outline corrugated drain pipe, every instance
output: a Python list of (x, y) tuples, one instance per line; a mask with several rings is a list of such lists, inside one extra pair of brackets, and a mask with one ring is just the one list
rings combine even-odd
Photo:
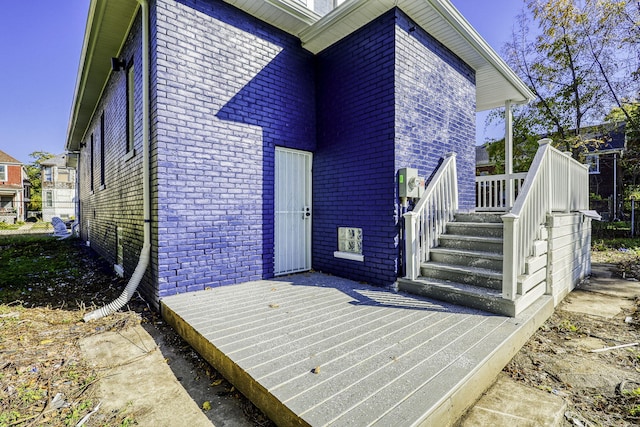
[(150, 261), (151, 251), (151, 210), (149, 148), (150, 143), (149, 132), (150, 123), (149, 108), (149, 32), (149, 9), (147, 0), (138, 0), (141, 7), (142, 19), (142, 64), (143, 86), (143, 109), (142, 113), (143, 121), (143, 212), (144, 218), (143, 245), (137, 265), (127, 285), (119, 297), (110, 303), (83, 316), (85, 322), (96, 320), (114, 313), (127, 304), (134, 294), (146, 271)]

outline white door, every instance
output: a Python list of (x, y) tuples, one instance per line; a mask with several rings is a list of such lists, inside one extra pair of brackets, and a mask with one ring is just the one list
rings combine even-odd
[(275, 263), (274, 274), (279, 275), (303, 271), (311, 269), (311, 175), (312, 153), (276, 147), (275, 166)]

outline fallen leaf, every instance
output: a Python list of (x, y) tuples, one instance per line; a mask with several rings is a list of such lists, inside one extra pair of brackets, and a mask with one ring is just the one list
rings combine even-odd
[(317, 366), (310, 371), (315, 374), (319, 374), (320, 372), (320, 366)]
[(205, 411), (209, 411), (211, 409), (211, 405), (209, 401), (204, 401), (202, 405), (202, 409)]
[(53, 340), (51, 339), (46, 339), (41, 341), (40, 340), (40, 345), (45, 345), (53, 343)]
[(223, 379), (218, 379), (214, 381), (209, 385), (213, 387), (218, 386), (223, 382)]
[(269, 304), (269, 307), (272, 308), (279, 308), (279, 304), (271, 303), (273, 304)]

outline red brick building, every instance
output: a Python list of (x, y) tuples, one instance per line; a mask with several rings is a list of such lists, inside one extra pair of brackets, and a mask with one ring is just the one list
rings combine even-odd
[(24, 221), (25, 217), (25, 198), (24, 183), (26, 176), (22, 163), (16, 159), (4, 152), (0, 150), (0, 222), (14, 223), (18, 221)]

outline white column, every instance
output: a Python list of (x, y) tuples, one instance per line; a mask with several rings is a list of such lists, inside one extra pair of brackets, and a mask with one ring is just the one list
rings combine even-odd
[(513, 173), (513, 120), (511, 99), (505, 102), (505, 158), (506, 192), (505, 197), (506, 207), (510, 210), (514, 202), (514, 188), (511, 176)]

